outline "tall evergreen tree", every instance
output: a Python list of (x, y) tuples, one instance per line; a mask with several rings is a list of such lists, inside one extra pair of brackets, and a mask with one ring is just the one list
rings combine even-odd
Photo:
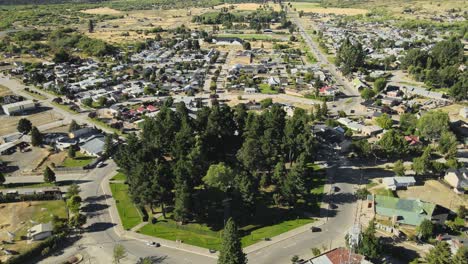
[(45, 182), (49, 183), (54, 182), (56, 181), (56, 177), (54, 171), (47, 166), (44, 171), (43, 173), (44, 179)]
[(175, 198), (173, 215), (175, 220), (180, 222), (184, 224), (189, 220), (190, 214), (191, 191), (188, 184), (186, 180), (181, 179), (177, 179), (175, 187)]
[(247, 260), (246, 256), (243, 252), (239, 233), (236, 225), (233, 219), (229, 218), (224, 228), (222, 238), (223, 236), (222, 243), (220, 253), (218, 260), (218, 264), (246, 264)]
[(427, 263), (430, 264), (449, 264), (453, 263), (452, 260), (451, 254), (450, 247), (448, 243), (444, 241), (437, 243), (434, 248), (432, 248), (426, 256), (425, 258)]
[(34, 146), (40, 146), (42, 144), (42, 140), (43, 136), (41, 132), (39, 131), (37, 127), (34, 126), (31, 131), (31, 144)]
[(89, 33), (93, 33), (94, 31), (94, 24), (93, 20), (90, 19), (88, 22), (88, 31)]

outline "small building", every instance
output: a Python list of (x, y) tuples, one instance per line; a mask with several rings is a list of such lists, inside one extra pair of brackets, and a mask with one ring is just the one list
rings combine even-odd
[(362, 133), (367, 136), (370, 136), (375, 135), (383, 131), (383, 129), (379, 126), (374, 125), (372, 126), (363, 126), (362, 129)]
[(416, 182), (414, 177), (387, 177), (382, 179), (383, 184), (387, 187), (386, 188), (394, 191), (400, 188), (406, 188), (410, 186), (414, 186)]
[(244, 93), (249, 94), (253, 94), (257, 93), (257, 89), (255, 88), (245, 88), (244, 91)]
[(81, 146), (80, 149), (81, 152), (87, 155), (94, 156), (100, 156), (104, 153), (105, 143), (105, 139), (102, 137), (94, 137), (96, 138), (90, 140)]
[(444, 175), (444, 180), (450, 185), (453, 187), (456, 192), (460, 193), (464, 193), (465, 189), (467, 189), (468, 187), (468, 169), (466, 168), (463, 168), (459, 169), (451, 169), (447, 171), (445, 177)]
[(436, 208), (436, 205), (431, 203), (419, 200), (409, 199), (401, 199), (393, 197), (376, 195), (374, 199), (375, 205), (376, 215), (382, 216), (390, 218), (393, 224), (401, 224), (415, 226), (419, 226), (422, 221), (426, 219), (428, 220), (432, 220), (433, 214)]
[(19, 113), (30, 110), (35, 109), (36, 105), (33, 100), (24, 100), (26, 101), (22, 101), (9, 104), (6, 104), (2, 106), (3, 110), (6, 115), (13, 115), (17, 113)]
[(27, 234), (28, 238), (29, 239), (34, 241), (41, 240), (45, 239), (51, 236), (52, 236), (53, 227), (51, 222), (47, 223), (42, 223), (34, 226), (29, 229)]

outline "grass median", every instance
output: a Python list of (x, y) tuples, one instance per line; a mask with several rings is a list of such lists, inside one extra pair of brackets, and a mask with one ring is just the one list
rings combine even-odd
[(137, 225), (142, 222), (141, 216), (137, 208), (133, 203), (130, 198), (128, 191), (128, 185), (121, 183), (110, 183), (110, 186), (113, 198), (114, 198), (116, 203), (118, 212), (124, 229), (129, 230)]

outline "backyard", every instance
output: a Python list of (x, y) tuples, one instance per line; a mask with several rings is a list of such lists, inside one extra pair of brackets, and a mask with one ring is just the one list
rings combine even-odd
[(278, 94), (278, 91), (274, 90), (270, 85), (266, 84), (260, 84), (259, 87), (261, 93), (264, 94)]
[(66, 157), (62, 164), (60, 164), (64, 167), (83, 167), (91, 163), (95, 158), (95, 157), (85, 155), (80, 152), (76, 152), (76, 157), (74, 158)]

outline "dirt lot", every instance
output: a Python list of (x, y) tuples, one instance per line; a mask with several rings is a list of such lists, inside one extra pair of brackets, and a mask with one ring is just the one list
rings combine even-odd
[(303, 11), (307, 13), (313, 13), (328, 14), (349, 15), (355, 15), (364, 14), (368, 13), (368, 10), (364, 9), (350, 8), (326, 8), (322, 7), (317, 3), (294, 2), (293, 3), (292, 1), (292, 6), (298, 11)]
[(45, 111), (38, 112), (28, 115), (16, 116), (12, 116), (0, 115), (0, 123), (2, 124), (0, 127), (0, 135), (5, 135), (13, 133), (17, 131), (16, 127), (18, 122), (22, 118), (26, 118), (32, 122), (33, 126), (38, 126), (53, 122), (64, 118), (59, 114), (52, 110), (47, 110)]
[(2, 155), (1, 158), (3, 161), (8, 163), (8, 168), (6, 172), (13, 175), (18, 175), (22, 172), (27, 173), (31, 173), (41, 162), (44, 158), (48, 156), (49, 152), (47, 149), (42, 148), (32, 147), (30, 151), (22, 153), (19, 151), (14, 152), (13, 154), (7, 155)]
[(0, 85), (0, 97), (1, 97), (13, 94), (8, 88), (2, 85)]
[[(66, 216), (65, 206), (63, 201), (39, 201), (35, 202), (28, 202), (6, 203), (0, 205), (0, 241), (9, 241), (7, 231), (15, 234), (14, 243), (10, 244), (3, 244), (2, 247), (8, 250), (19, 252), (23, 251), (34, 246), (37, 243), (27, 243), (27, 241), (23, 239), (27, 232), (27, 229), (34, 225), (29, 221), (32, 220), (38, 223), (45, 223), (50, 221), (53, 214), (57, 215), (62, 218)], [(6, 261), (7, 257), (1, 252), (0, 259), (2, 262)]]
[(406, 190), (397, 191), (398, 196), (401, 198), (418, 198), (424, 201), (435, 203), (441, 205), (454, 211), (458, 208), (459, 205), (463, 205), (468, 206), (468, 195), (458, 195), (453, 192), (448, 186), (442, 183), (435, 180), (430, 180), (425, 182), (424, 186), (418, 186), (410, 187)]

